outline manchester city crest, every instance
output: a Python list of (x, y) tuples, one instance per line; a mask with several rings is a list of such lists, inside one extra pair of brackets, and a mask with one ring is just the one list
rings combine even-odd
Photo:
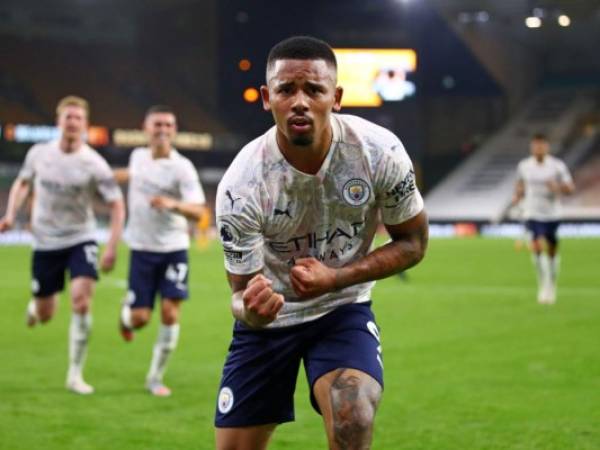
[(343, 198), (349, 205), (354, 206), (360, 206), (364, 204), (369, 200), (371, 188), (367, 182), (361, 179), (356, 178), (350, 180), (346, 182), (342, 190)]
[(232, 390), (228, 387), (223, 387), (220, 391), (218, 398), (218, 409), (221, 414), (225, 414), (229, 412), (232, 408), (234, 403), (234, 396)]

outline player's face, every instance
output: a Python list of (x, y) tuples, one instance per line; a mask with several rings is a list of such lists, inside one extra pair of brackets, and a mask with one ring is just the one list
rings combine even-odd
[(277, 127), (279, 138), (295, 146), (310, 146), (314, 143), (319, 145), (323, 136), (330, 132), (330, 115), (332, 111), (339, 111), (341, 106), (342, 89), (336, 86), (336, 69), (323, 60), (306, 60), (284, 59), (277, 60), (268, 72), (267, 86), (262, 86), (261, 91), (264, 109), (272, 112)]
[(147, 116), (144, 122), (144, 130), (148, 139), (149, 145), (152, 147), (170, 147), (173, 140), (177, 132), (176, 117), (171, 113), (152, 113)]
[(533, 139), (530, 144), (530, 151), (532, 155), (536, 158), (541, 160), (548, 154), (549, 150), (549, 144), (547, 140), (543, 139)]
[(87, 128), (88, 124), (86, 110), (80, 106), (72, 105), (68, 105), (61, 110), (57, 118), (57, 124), (62, 133), (62, 136), (68, 140), (74, 140), (81, 139)]

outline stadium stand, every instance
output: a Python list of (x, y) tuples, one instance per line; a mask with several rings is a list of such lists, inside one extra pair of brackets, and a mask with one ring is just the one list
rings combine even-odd
[(545, 90), (540, 92), (502, 129), (481, 146), (475, 153), (461, 164), (428, 194), (426, 201), (431, 219), (437, 221), (471, 220), (480, 221), (498, 221), (504, 217), (513, 191), (516, 166), (519, 160), (527, 156), (529, 138), (536, 132), (543, 131), (548, 135), (555, 153), (559, 154), (569, 163), (575, 163), (592, 149), (597, 137), (597, 132), (580, 135), (573, 134), (581, 120), (597, 107), (594, 98), (594, 92), (567, 88)]
[(168, 103), (177, 111), (182, 119), (182, 127), (192, 130), (222, 133), (226, 131), (225, 126), (212, 114), (203, 110), (172, 78), (162, 77), (150, 66), (152, 61), (137, 54), (133, 48), (119, 47), (107, 45), (85, 45), (39, 40), (29, 40), (13, 37), (3, 37), (3, 57), (0, 61), (0, 96), (2, 103), (0, 110), (0, 122), (53, 123), (54, 117), (53, 106), (61, 95), (77, 94), (89, 99), (92, 109), (92, 122), (111, 127), (138, 127), (145, 110), (150, 105), (156, 103)]

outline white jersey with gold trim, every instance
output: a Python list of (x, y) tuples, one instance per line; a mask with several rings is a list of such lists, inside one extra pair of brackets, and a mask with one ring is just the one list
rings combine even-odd
[(218, 230), (224, 247), (226, 271), (235, 274), (250, 274), (261, 270), (273, 283), (273, 290), (284, 295), (286, 302), (276, 321), (270, 327), (289, 326), (313, 320), (344, 304), (369, 301), (373, 282), (359, 284), (309, 300), (300, 300), (294, 292), (289, 279), (289, 271), (297, 258), (312, 256), (332, 267), (340, 267), (364, 257), (371, 250), (380, 212), (383, 223), (391, 225), (403, 223), (423, 210), (423, 200), (416, 186), (413, 166), (400, 140), (388, 130), (355, 116), (333, 114), (332, 118), (333, 136), (332, 145), (318, 173), (311, 175), (300, 172), (287, 162), (277, 145), (275, 127), (245, 146), (232, 163), (218, 187), (216, 210)]

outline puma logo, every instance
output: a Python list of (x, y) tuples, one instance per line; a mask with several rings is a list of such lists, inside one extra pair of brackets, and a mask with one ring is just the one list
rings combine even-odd
[(274, 216), (276, 216), (285, 215), (291, 219), (292, 219), (291, 213), (290, 212), (290, 208), (291, 202), (288, 202), (288, 204), (285, 210), (280, 209), (276, 208), (274, 210)]
[(233, 210), (234, 204), (237, 200), (241, 199), (241, 197), (234, 198), (230, 190), (227, 190), (225, 193), (225, 194), (229, 199), (231, 202), (231, 207)]

